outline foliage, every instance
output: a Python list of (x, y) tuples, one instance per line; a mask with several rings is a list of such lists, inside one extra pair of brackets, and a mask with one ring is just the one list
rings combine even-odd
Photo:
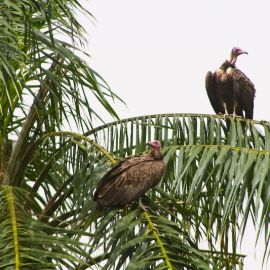
[[(51, 132), (74, 126), (79, 130), (88, 130), (92, 128), (92, 120), (94, 116), (99, 117), (94, 108), (94, 104), (98, 102), (113, 116), (118, 117), (108, 101), (108, 98), (117, 98), (98, 74), (90, 68), (82, 57), (85, 59), (89, 56), (78, 48), (83, 41), (82, 35), (84, 31), (75, 16), (75, 11), (91, 16), (76, 0), (71, 1), (63, 0), (54, 1), (16, 0), (5, 0), (0, 3), (0, 35), (1, 39), (0, 54), (0, 127), (1, 131), (0, 144), (1, 153), (0, 164), (1, 177), (0, 182), (20, 186), (23, 174), (22, 169), (31, 158), (31, 153), (34, 144), (44, 132)], [(11, 152), (10, 140), (16, 138), (15, 150)], [(89, 99), (97, 101), (89, 103)]]
[[(129, 269), (241, 269), (243, 256), (237, 253), (238, 243), (244, 233), (247, 219), (251, 216), (258, 227), (258, 233), (268, 228), (268, 200), (267, 196), (268, 184), (269, 156), (268, 145), (269, 123), (243, 120), (239, 118), (225, 121), (219, 116), (197, 115), (157, 115), (138, 117), (107, 124), (84, 135), (68, 132), (57, 132), (48, 134), (42, 138), (26, 170), (24, 190), (29, 190), (20, 201), (20, 206), (28, 205), (32, 220), (36, 220), (46, 237), (52, 241), (59, 237), (59, 244), (68, 243), (75, 248), (68, 252), (69, 258), (62, 256), (60, 251), (53, 259), (56, 269), (61, 269), (65, 266), (71, 269), (120, 269)], [(103, 175), (110, 164), (115, 162), (117, 158), (146, 151), (145, 142), (154, 138), (161, 140), (166, 164), (166, 172), (159, 187), (149, 192), (146, 204), (152, 209), (146, 212), (139, 208), (136, 202), (124, 209), (111, 209), (104, 213), (97, 211), (92, 200), (94, 190), (97, 182)], [(12, 224), (10, 215), (1, 216), (8, 224)], [(41, 252), (48, 252), (51, 247), (47, 246), (40, 246)], [(208, 244), (208, 250), (200, 248), (202, 240)], [(37, 233), (34, 226), (31, 226), (31, 236)], [(24, 230), (29, 224), (27, 223), (18, 227)], [(68, 246), (62, 249), (67, 255)], [(33, 206), (26, 203), (31, 199)], [(9, 246), (13, 246), (11, 236)], [(23, 242), (19, 249), (23, 249)]]
[[(238, 267), (242, 266), (242, 257), (237, 254), (238, 244), (244, 234), (247, 221), (251, 216), (259, 234), (266, 231), (266, 244), (269, 238), (268, 227), (268, 216), (269, 162), (269, 123), (246, 120), (239, 118), (235, 120), (229, 118), (224, 121), (223, 117), (219, 116), (179, 114), (171, 115), (155, 115), (132, 118), (109, 124), (96, 129), (89, 133), (99, 143), (116, 155), (124, 156), (139, 153), (145, 151), (145, 143), (153, 138), (161, 140), (163, 144), (164, 157), (167, 165), (166, 173), (160, 186), (155, 193), (148, 193), (151, 199), (156, 205), (151, 207), (151, 213), (159, 217), (161, 210), (155, 210), (162, 207), (176, 210), (178, 220), (167, 214), (163, 214), (168, 222), (173, 221), (189, 235), (193, 235), (195, 244), (199, 244), (202, 239), (208, 242), (208, 246), (212, 256), (212, 260), (219, 264), (216, 269), (231, 269), (239, 263)], [(186, 227), (181, 223), (186, 221)], [(179, 264), (174, 267), (179, 270)], [(165, 238), (169, 237), (169, 231)]]
[[(251, 217), (258, 230), (258, 235), (264, 230), (267, 245), (269, 238), (269, 162), (270, 136), (269, 123), (245, 120), (240, 118), (224, 120), (221, 116), (179, 114), (143, 116), (118, 121), (93, 129), (93, 117), (99, 117), (93, 106), (95, 98), (113, 117), (117, 116), (110, 103), (116, 96), (98, 74), (88, 66), (84, 60), (88, 56), (80, 50), (83, 30), (74, 13), (83, 12), (91, 16), (76, 0), (53, 0), (49, 1), (21, 0), (5, 0), (0, 3), (0, 147), (1, 151), (0, 158), (0, 269), (207, 269), (241, 269), (244, 255), (237, 254), (239, 242), (244, 233), (247, 220)], [(162, 142), (166, 171), (160, 185), (147, 193), (146, 203), (150, 211), (142, 211), (135, 202), (122, 209), (108, 209), (102, 212), (97, 210), (92, 199), (96, 184), (110, 165), (127, 156), (146, 152), (146, 142), (155, 138)], [(83, 134), (62, 130), (74, 127)]]
[(75, 230), (71, 227), (62, 229), (60, 220), (55, 221), (57, 225), (50, 225), (51, 219), (46, 213), (52, 211), (50, 205), (54, 210), (62, 211), (61, 206), (58, 210), (52, 196), (60, 185), (64, 189), (64, 181), (58, 181), (54, 178), (65, 174), (64, 180), (72, 173), (65, 164), (67, 158), (65, 151), (69, 146), (60, 136), (46, 144), (47, 133), (58, 132), (64, 128), (75, 128), (81, 132), (92, 128), (92, 120), (100, 116), (95, 110), (95, 104), (99, 103), (108, 113), (117, 118), (117, 114), (109, 104), (115, 99), (119, 99), (110, 89), (106, 83), (86, 62), (88, 55), (82, 51), (84, 30), (77, 19), (79, 13), (92, 17), (76, 0), (54, 0), (50, 1), (22, 0), (3, 0), (0, 4), (0, 150), (0, 225), (1, 229), (0, 242), (1, 250), (0, 269), (39, 269), (72, 268), (84, 258), (91, 260), (90, 256), (85, 250), (85, 244), (77, 239), (90, 233)]

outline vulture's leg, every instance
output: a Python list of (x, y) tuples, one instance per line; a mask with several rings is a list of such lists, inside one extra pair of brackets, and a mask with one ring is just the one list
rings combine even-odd
[(131, 204), (125, 204), (123, 210), (124, 215), (127, 215), (128, 213), (128, 209), (130, 205)]
[(233, 109), (234, 108), (233, 113), (232, 117), (233, 115), (233, 119), (234, 121), (237, 116), (241, 116), (241, 114), (238, 108), (237, 109), (237, 104), (234, 104), (234, 105)]
[(139, 200), (139, 205), (144, 211), (148, 211), (149, 210), (146, 210), (150, 208), (146, 206), (142, 203), (142, 197), (140, 197)]
[(226, 117), (230, 115), (229, 114), (227, 110), (226, 103), (225, 102), (223, 103), (225, 111), (224, 118), (225, 121), (226, 119)]
[(233, 116), (232, 114), (233, 120), (235, 120), (236, 116), (235, 108), (234, 107)]

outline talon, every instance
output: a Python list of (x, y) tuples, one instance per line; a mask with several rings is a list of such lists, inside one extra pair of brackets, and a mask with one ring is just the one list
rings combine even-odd
[(141, 196), (139, 199), (139, 206), (145, 211), (149, 211), (146, 209), (151, 209), (149, 207), (145, 206), (142, 202)]

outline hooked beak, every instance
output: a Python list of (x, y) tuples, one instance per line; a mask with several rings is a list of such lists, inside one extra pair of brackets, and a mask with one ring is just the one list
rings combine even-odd
[(243, 50), (243, 51), (240, 52), (239, 55), (244, 54), (248, 54), (248, 52)]
[(147, 142), (146, 145), (148, 145), (151, 149), (153, 146), (153, 145), (151, 141)]

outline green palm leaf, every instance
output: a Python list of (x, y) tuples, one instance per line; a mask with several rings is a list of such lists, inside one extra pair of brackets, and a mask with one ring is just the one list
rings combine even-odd
[[(0, 55), (0, 126), (1, 132), (0, 147), (3, 151), (0, 160), (0, 169), (7, 171), (4, 177), (3, 183), (20, 186), (21, 170), (17, 167), (23, 167), (24, 158), (22, 152), (27, 151), (27, 145), (32, 144), (46, 132), (51, 132), (75, 125), (78, 130), (82, 131), (92, 129), (92, 120), (95, 116), (101, 120), (92, 103), (88, 103), (89, 97), (94, 98), (114, 117), (118, 117), (109, 101), (119, 99), (111, 90), (101, 76), (91, 69), (85, 61), (89, 56), (81, 50), (83, 43), (83, 36), (84, 30), (74, 15), (71, 9), (87, 14), (92, 18), (91, 14), (84, 9), (77, 1), (43, 1), (39, 2), (31, 0), (19, 1), (12, 1), (6, 0), (0, 4), (0, 34), (1, 38)], [(11, 134), (20, 134), (10, 159), (6, 149)], [(29, 102), (33, 102), (29, 109)]]
[[(101, 119), (92, 101), (93, 97), (113, 117), (118, 118), (111, 102), (120, 98), (114, 94), (104, 80), (84, 61), (90, 56), (82, 50), (84, 30), (75, 16), (81, 12), (93, 18), (76, 0), (66, 1), (5, 0), (0, 3), (0, 202), (0, 269), (242, 269), (244, 256), (238, 253), (239, 243), (245, 232), (246, 224), (251, 216), (258, 235), (264, 231), (266, 243), (265, 256), (270, 255), (267, 246), (270, 238), (269, 225), (269, 175), (270, 123), (219, 116), (188, 114), (149, 115), (120, 120), (93, 129), (93, 119)], [(162, 142), (166, 171), (159, 186), (147, 193), (146, 204), (150, 207), (150, 211), (142, 211), (136, 202), (122, 209), (110, 209), (98, 211), (92, 199), (97, 184), (108, 168), (116, 162), (128, 156), (147, 152), (146, 142), (156, 138)], [(69, 131), (75, 126), (78, 133)]]
[[(207, 240), (211, 248), (218, 248), (218, 243), (220, 243), (219, 249), (226, 253), (231, 252), (236, 255), (238, 239), (243, 236), (246, 223), (251, 214), (259, 221), (258, 234), (267, 228), (266, 218), (267, 212), (261, 213), (260, 209), (268, 208), (268, 201), (264, 200), (268, 190), (269, 160), (269, 153), (265, 135), (269, 133), (269, 122), (246, 121), (239, 118), (234, 121), (229, 118), (225, 121), (218, 116), (175, 114), (176, 115), (155, 115), (138, 117), (116, 122), (97, 128), (88, 134), (92, 136), (102, 145), (114, 153), (120, 155), (135, 154), (145, 147), (144, 142), (155, 138), (162, 141), (164, 148), (165, 161), (167, 165), (167, 171), (161, 184), (161, 188), (172, 194), (173, 198), (189, 206), (194, 220), (189, 226), (186, 232), (190, 234), (193, 229), (196, 242), (202, 239)], [(124, 138), (133, 138), (133, 147), (131, 142)], [(228, 245), (231, 238), (233, 245)]]

